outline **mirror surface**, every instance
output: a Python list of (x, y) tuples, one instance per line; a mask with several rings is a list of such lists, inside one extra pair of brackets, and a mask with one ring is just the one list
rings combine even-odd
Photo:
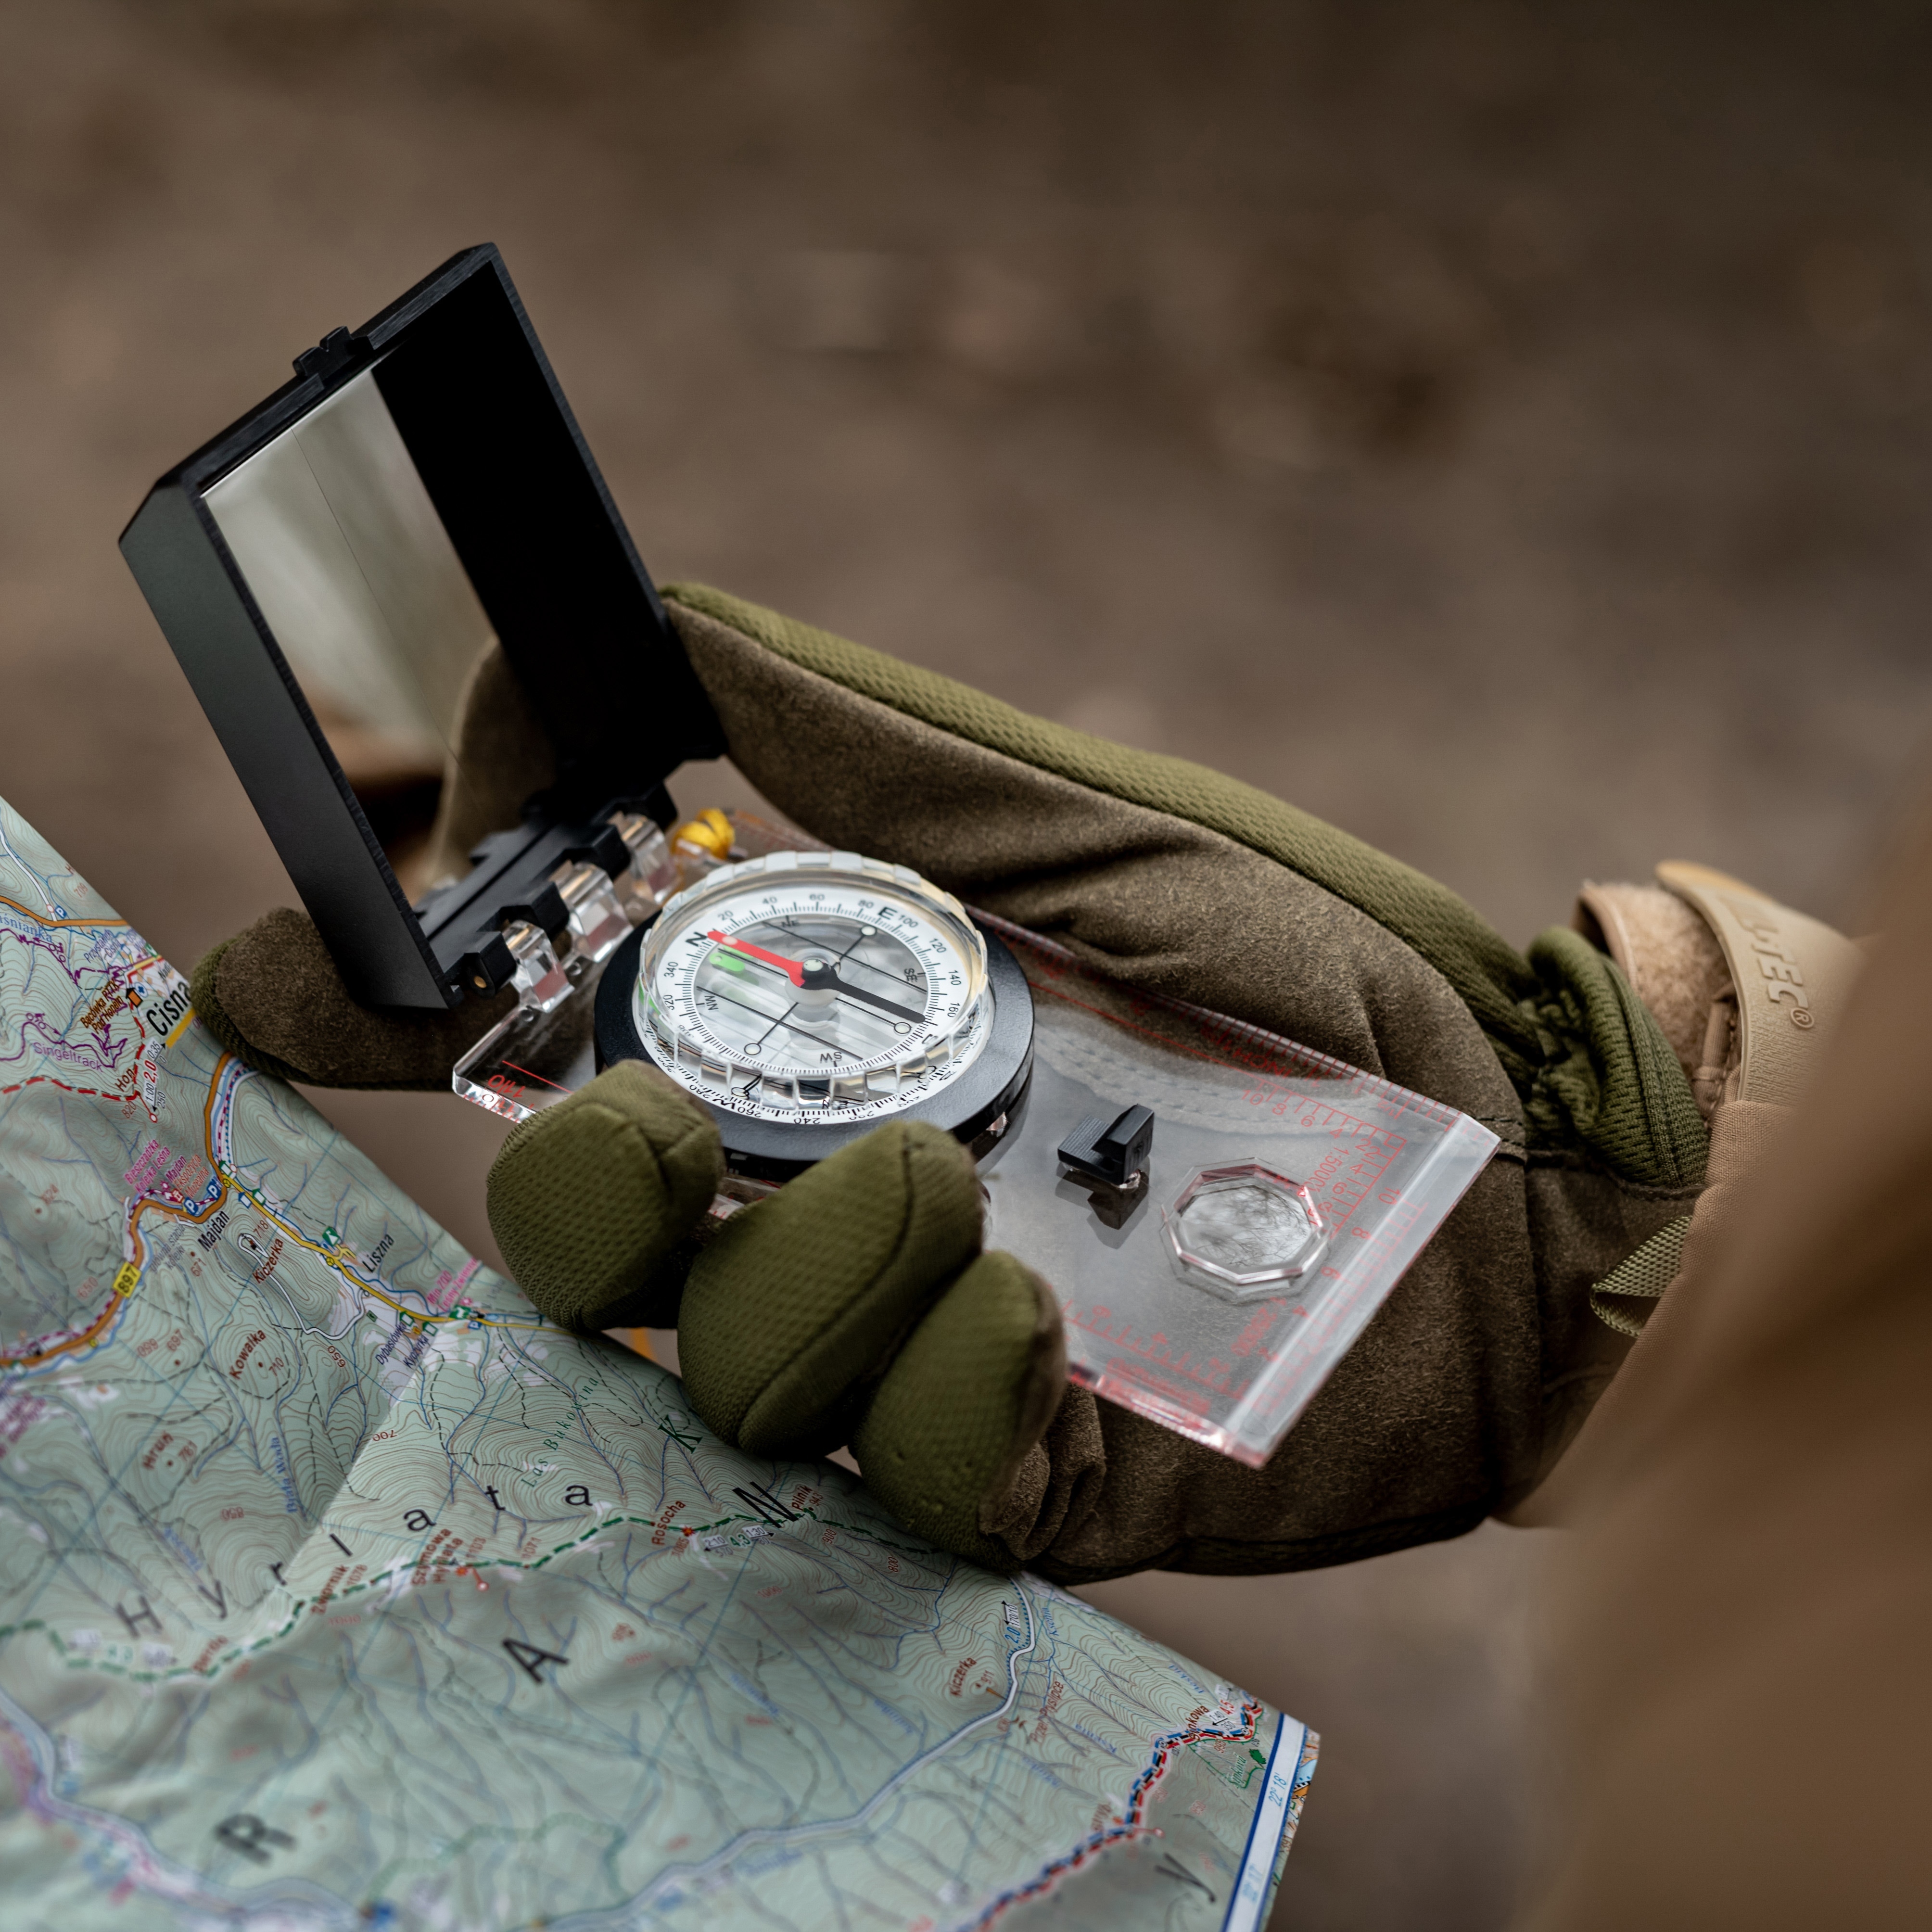
[[(374, 369), (364, 371), (205, 493), (205, 500), (330, 745), (400, 876), (426, 848), (466, 682), (494, 634), (376, 383)], [(422, 881), (404, 877), (411, 896)]]

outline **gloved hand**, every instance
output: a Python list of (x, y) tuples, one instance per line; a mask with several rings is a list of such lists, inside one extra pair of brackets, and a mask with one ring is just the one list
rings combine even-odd
[[(1738, 963), (1675, 896), (1625, 888), (1610, 923), (1643, 929), (1647, 952), (1624, 954), (1673, 1025), (1669, 1036), (1623, 970), (1580, 932), (1552, 928), (1521, 957), (1446, 889), (1292, 807), (1185, 761), (1130, 752), (1023, 715), (970, 689), (711, 591), (687, 587), (666, 601), (740, 769), (779, 808), (832, 844), (910, 865), (971, 904), (1054, 937), (1104, 974), (1251, 1022), (1462, 1109), (1497, 1132), (1503, 1145), (1264, 1469), (1250, 1470), (1067, 1384), (1054, 1298), (1016, 1261), (980, 1252), (976, 1192), (962, 1154), (906, 1124), (886, 1127), (727, 1222), (700, 1250), (693, 1232), (716, 1174), (716, 1136), (696, 1103), (642, 1066), (619, 1067), (513, 1133), (490, 1177), (491, 1220), (514, 1273), (556, 1318), (588, 1328), (675, 1319), (692, 1404), (722, 1435), (754, 1452), (852, 1445), (869, 1482), (910, 1526), (964, 1554), (1076, 1582), (1152, 1566), (1232, 1573), (1310, 1567), (1459, 1533), (1536, 1488), (1615, 1372), (1628, 1340), (1592, 1312), (1593, 1286), (1642, 1294), (1673, 1256), (1702, 1179), (1708, 1134), (1689, 1076), (1706, 1064), (1705, 1019)], [(228, 955), (196, 970), (196, 1004), (247, 1058), (259, 1028)], [(1818, 981), (1836, 936), (1808, 925), (1790, 970)], [(269, 1049), (285, 1066), (314, 1066), (286, 1042), (289, 1022)], [(1739, 1049), (1713, 1034), (1716, 1090)]]
[(971, 1157), (944, 1132), (911, 1121), (884, 1125), (726, 1222), (700, 1245), (690, 1238), (724, 1174), (718, 1135), (706, 1110), (655, 1069), (627, 1061), (514, 1130), (489, 1175), (489, 1214), (514, 1275), (547, 1314), (578, 1328), (676, 1325), (687, 1395), (696, 1412), (723, 1438), (755, 1455), (812, 1456), (850, 1443), (871, 1486), (903, 1522), (943, 1546), (999, 1568), (1038, 1554), (1071, 1513), (1082, 1513), (1105, 1462), (1093, 1398), (1069, 1390), (1059, 1308), (1048, 1287), (1010, 1255), (981, 1252), (982, 1198)]

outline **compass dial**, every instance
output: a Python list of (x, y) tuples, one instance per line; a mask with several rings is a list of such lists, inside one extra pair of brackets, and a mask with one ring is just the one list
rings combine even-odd
[(634, 1028), (648, 1056), (674, 1079), (718, 1109), (762, 1121), (831, 1125), (896, 1114), (943, 1092), (967, 1072), (986, 1048), (994, 1019), (986, 940), (957, 901), (910, 870), (850, 854), (781, 851), (720, 869), (668, 903), (645, 938), (632, 998)]

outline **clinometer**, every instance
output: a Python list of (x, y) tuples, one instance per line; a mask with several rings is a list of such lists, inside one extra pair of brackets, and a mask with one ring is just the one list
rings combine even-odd
[(733, 1169), (754, 1178), (784, 1179), (890, 1118), (931, 1121), (966, 1143), (996, 1139), (1026, 1085), (1031, 1064), (1034, 1015), (1026, 980), (1005, 945), (976, 923), (958, 901), (910, 868), (844, 852), (779, 850), (719, 868), (673, 898), (614, 955), (597, 989), (598, 1060), (645, 1058), (706, 1104), (717, 1117)]

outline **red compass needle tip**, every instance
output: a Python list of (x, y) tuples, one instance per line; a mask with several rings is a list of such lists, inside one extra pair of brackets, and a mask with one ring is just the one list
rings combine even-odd
[(784, 971), (795, 986), (802, 987), (804, 969), (802, 962), (787, 958), (750, 943), (730, 938), (722, 932), (713, 930), (707, 932), (706, 938), (714, 943), (732, 948)]

